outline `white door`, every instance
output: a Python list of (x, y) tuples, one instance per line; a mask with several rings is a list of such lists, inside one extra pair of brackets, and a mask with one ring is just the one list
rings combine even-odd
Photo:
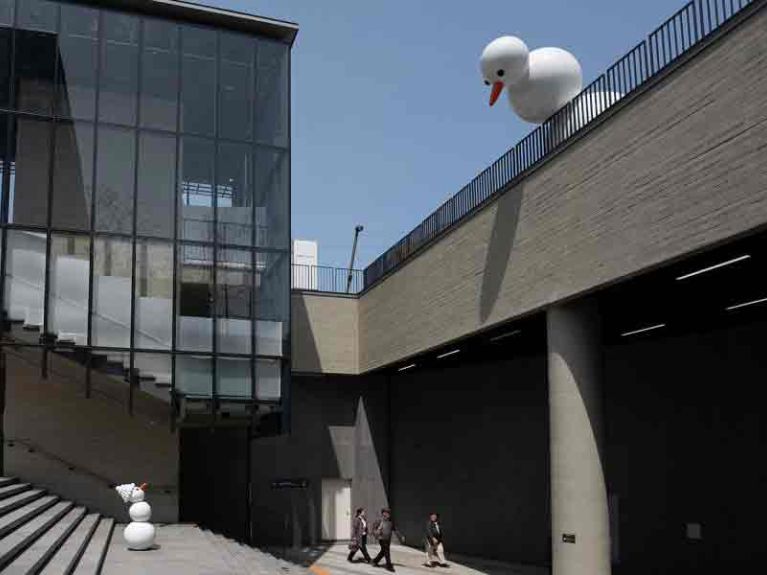
[(351, 536), (351, 481), (339, 479), (323, 479), (322, 484), (322, 538), (329, 541), (348, 540)]

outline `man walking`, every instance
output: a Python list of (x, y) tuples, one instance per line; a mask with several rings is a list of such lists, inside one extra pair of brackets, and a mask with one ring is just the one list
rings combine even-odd
[(371, 559), (368, 553), (366, 545), (367, 541), (368, 531), (366, 512), (364, 508), (360, 508), (356, 510), (355, 519), (353, 520), (352, 529), (351, 542), (349, 546), (350, 552), (347, 558), (349, 562), (353, 562), (353, 558), (358, 550), (361, 551), (365, 562), (370, 563)]
[(395, 571), (391, 561), (391, 554), (390, 550), (392, 535), (396, 534), (401, 543), (404, 544), (405, 539), (396, 529), (389, 509), (382, 509), (381, 513), (381, 517), (376, 523), (374, 527), (374, 534), (378, 540), (380, 545), (380, 551), (373, 561), (373, 565), (377, 567), (380, 560), (384, 557), (386, 564), (386, 569), (391, 572)]
[(429, 518), (426, 528), (426, 547), (427, 561), (425, 565), (428, 567), (434, 567), (436, 566), (447, 567), (444, 550), (442, 529), (439, 523), (439, 517), (437, 513), (432, 513)]

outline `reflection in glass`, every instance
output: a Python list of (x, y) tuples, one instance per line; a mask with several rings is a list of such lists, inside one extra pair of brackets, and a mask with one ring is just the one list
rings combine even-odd
[(45, 226), (47, 222), (49, 175), (50, 162), (51, 122), (18, 117), (13, 121), (10, 156), (11, 173), (9, 185), (9, 206), (8, 219), (10, 223)]
[(68, 229), (88, 230), (90, 226), (94, 149), (94, 129), (93, 124), (81, 122), (70, 123), (59, 123), (56, 128), (52, 206), (52, 227)]
[(254, 64), (255, 46), (253, 38), (240, 34), (222, 33), (220, 37), (221, 42), (219, 92), (219, 137), (238, 140), (252, 140), (252, 131), (254, 100)]
[(136, 308), (134, 332), (134, 346), (143, 349), (171, 349), (172, 339), (173, 287), (173, 248), (171, 243), (146, 240), (136, 240), (135, 304)]
[(10, 160), (7, 148), (8, 115), (0, 113), (0, 206), (4, 205), (3, 199), (4, 199), (6, 190), (3, 184), (5, 172)]
[(144, 19), (144, 29), (142, 58), (141, 109), (141, 126), (146, 127), (175, 131), (177, 123), (177, 109), (179, 73), (178, 44), (178, 25), (160, 20)]
[(136, 124), (136, 102), (138, 82), (138, 43), (139, 19), (125, 14), (104, 11), (103, 16), (103, 35), (101, 64), (99, 115), (101, 120), (119, 124), (132, 125)]
[(10, 68), (11, 70), (10, 60), (12, 40), (12, 30), (9, 28), (0, 28), (0, 107), (8, 107), (10, 91)]
[(59, 87), (57, 97), (57, 111), (59, 115), (82, 119), (93, 119), (95, 111), (98, 49), (98, 11), (77, 5), (61, 4), (61, 31), (59, 35)]
[(199, 397), (210, 397), (212, 394), (212, 358), (205, 356), (183, 355), (176, 356), (176, 384), (175, 388), (177, 393), (182, 396)]
[(137, 198), (137, 234), (168, 238), (172, 238), (174, 233), (174, 201), (176, 154), (176, 136), (146, 132), (141, 132), (139, 143), (139, 156)]
[(181, 128), (183, 132), (204, 135), (213, 135), (215, 127), (216, 76), (216, 35), (214, 31), (185, 25), (182, 29), (182, 84), (181, 103), (182, 107)]
[(127, 405), (130, 393), (128, 374), (130, 366), (130, 353), (113, 351), (96, 350), (92, 351), (91, 367), (91, 385), (94, 395), (105, 396), (120, 404)]
[(134, 358), (134, 368), (137, 372), (140, 389), (146, 393), (159, 399), (167, 403), (170, 401), (170, 391), (172, 380), (172, 356), (168, 354), (135, 353)]
[(95, 204), (96, 218), (95, 228), (102, 231), (132, 233), (134, 174), (135, 134), (133, 130), (100, 126), (98, 134), (97, 175), (96, 200)]
[(257, 245), (261, 246), (285, 249), (289, 248), (289, 157), (287, 152), (273, 148), (257, 147), (255, 151), (255, 164), (254, 173), (255, 189)]
[(81, 345), (87, 345), (88, 323), (90, 238), (84, 235), (64, 234), (53, 234), (51, 238), (50, 265), (50, 282), (48, 302), (48, 331), (56, 340)]
[(218, 253), (216, 279), (217, 283), (216, 298), (216, 309), (218, 336), (217, 343), (217, 351), (225, 353), (234, 353), (247, 354), (251, 352), (253, 305), (252, 294), (252, 256), (250, 251), (229, 249), (220, 249)]
[(53, 33), (28, 30), (16, 30), (14, 49), (15, 71), (16, 109), (24, 111), (46, 114), (50, 114), (53, 101), (56, 60), (56, 37)]
[(11, 336), (15, 339), (38, 343), (44, 316), (44, 297), (46, 250), (46, 235), (42, 233), (16, 230), (8, 230), (5, 256), (6, 260), (4, 307), (7, 317), (10, 321)]
[(219, 357), (217, 363), (217, 393), (219, 397), (239, 399), (240, 398), (250, 398), (252, 394), (252, 364), (250, 359)]
[(252, 188), (250, 147), (242, 144), (220, 143), (218, 150), (217, 184), (216, 191), (218, 230), (217, 242), (223, 244), (252, 245), (253, 193)]
[(212, 351), (213, 299), (213, 248), (208, 246), (181, 244), (178, 248), (177, 276), (178, 286), (177, 296), (178, 298), (177, 347), (182, 350), (201, 351)]
[(7, 26), (11, 26), (13, 23), (15, 0), (0, 0), (0, 25)]
[(48, 0), (22, 0), (18, 2), (17, 27), (23, 30), (34, 30), (55, 33), (57, 26), (57, 21), (58, 3)]
[(113, 237), (97, 237), (94, 241), (94, 250), (92, 332), (92, 345), (108, 347), (130, 347), (131, 305), (131, 287), (132, 245), (130, 241)]
[(273, 356), (279, 356), (283, 355), (284, 344), (288, 336), (289, 318), (289, 256), (285, 253), (270, 253), (256, 253), (256, 274), (255, 278), (256, 294), (256, 353), (260, 355)]
[(274, 401), (279, 400), (281, 396), (282, 370), (280, 360), (264, 359), (257, 359), (256, 364), (256, 398), (260, 400), (269, 401)]
[(186, 137), (182, 141), (180, 163), (179, 202), (181, 206), (180, 212), (179, 235), (181, 239), (213, 242), (213, 221), (214, 217), (213, 202), (213, 171), (215, 155), (215, 147), (212, 141), (200, 138)]
[(267, 40), (260, 40), (257, 47), (257, 89), (256, 108), (257, 112), (256, 125), (256, 138), (258, 142), (283, 147), (287, 147), (289, 141), (288, 124), (288, 108), (289, 104), (288, 91), (288, 84), (289, 45)]

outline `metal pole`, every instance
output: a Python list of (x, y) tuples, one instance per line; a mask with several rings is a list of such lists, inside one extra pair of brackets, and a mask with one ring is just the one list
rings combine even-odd
[(359, 234), (363, 231), (364, 227), (358, 224), (355, 228), (355, 233), (352, 250), (347, 279), (346, 293), (350, 293), (351, 286), (353, 279), (353, 271)]

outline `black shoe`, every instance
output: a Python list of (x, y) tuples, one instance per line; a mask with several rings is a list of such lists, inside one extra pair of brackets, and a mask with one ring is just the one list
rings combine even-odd
[(388, 566), (387, 568), (386, 566), (386, 570), (390, 572), (395, 572), (395, 570), (392, 566)]
[(449, 568), (451, 566), (447, 563), (442, 563), (438, 565), (440, 566), (439, 567), (445, 568)]

